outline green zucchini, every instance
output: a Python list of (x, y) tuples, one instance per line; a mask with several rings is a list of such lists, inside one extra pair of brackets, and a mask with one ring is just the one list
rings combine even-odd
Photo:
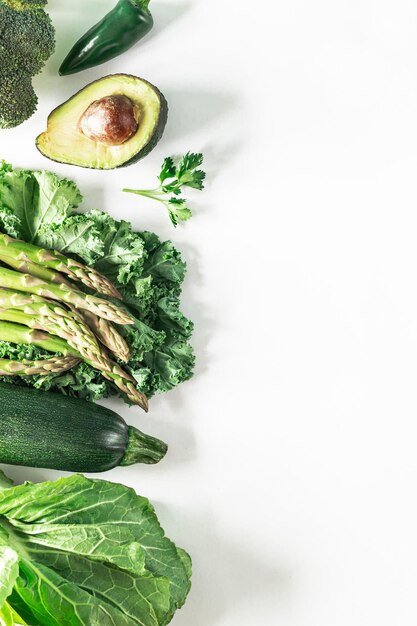
[(114, 411), (94, 403), (54, 393), (40, 391), (7, 383), (0, 383), (0, 463), (55, 469), (76, 472), (103, 472), (115, 467), (141, 463), (153, 464), (161, 460), (167, 451), (167, 446), (164, 442), (143, 433), (134, 427), (129, 425)]

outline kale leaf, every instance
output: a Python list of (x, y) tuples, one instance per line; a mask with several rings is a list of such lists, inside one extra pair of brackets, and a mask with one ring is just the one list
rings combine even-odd
[[(81, 213), (77, 210), (83, 199), (75, 183), (47, 171), (14, 170), (4, 161), (0, 171), (0, 230), (12, 236), (77, 257), (100, 271), (116, 284), (123, 296), (124, 303), (136, 320), (134, 325), (119, 328), (131, 348), (132, 355), (128, 368), (136, 380), (138, 389), (150, 396), (159, 391), (166, 391), (193, 376), (194, 354), (189, 342), (194, 324), (180, 312), (180, 295), (186, 271), (186, 266), (179, 252), (169, 240), (161, 242), (155, 233), (134, 231), (130, 223), (114, 219), (105, 212), (94, 210)], [(118, 393), (117, 389), (96, 370), (84, 363), (61, 375), (3, 378), (8, 381), (56, 391), (92, 400), (96, 400)], [(32, 346), (16, 346), (0, 341), (0, 356), (12, 358), (41, 358), (49, 353)]]

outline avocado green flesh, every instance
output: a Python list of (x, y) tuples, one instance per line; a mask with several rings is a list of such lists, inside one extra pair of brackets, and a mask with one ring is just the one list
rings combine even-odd
[[(106, 77), (90, 84), (54, 110), (48, 118), (47, 130), (37, 138), (37, 147), (43, 155), (58, 162), (96, 169), (113, 169), (135, 161), (144, 156), (155, 146), (163, 131), (167, 114), (166, 101), (158, 89), (146, 81), (137, 77), (121, 74)], [(122, 144), (111, 146), (89, 138), (79, 129), (79, 121), (86, 109), (95, 101), (110, 95), (124, 95), (133, 102), (138, 113), (138, 128), (134, 135)]]

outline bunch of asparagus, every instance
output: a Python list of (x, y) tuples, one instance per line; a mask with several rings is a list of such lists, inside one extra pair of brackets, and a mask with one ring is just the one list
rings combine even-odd
[(33, 344), (59, 355), (40, 361), (10, 361), (0, 358), (0, 375), (15, 374), (23, 375), (44, 374), (66, 371), (82, 360), (99, 370), (105, 378), (111, 381), (134, 403), (147, 410), (148, 404), (146, 396), (137, 390), (134, 378), (113, 360), (111, 354), (126, 363), (129, 359), (129, 348), (114, 324), (133, 324), (134, 320), (125, 309), (102, 297), (85, 293), (73, 283), (78, 282), (104, 296), (121, 299), (121, 295), (113, 284), (97, 271), (59, 253), (43, 249), (0, 233), (0, 291), (0, 340), (15, 343)]

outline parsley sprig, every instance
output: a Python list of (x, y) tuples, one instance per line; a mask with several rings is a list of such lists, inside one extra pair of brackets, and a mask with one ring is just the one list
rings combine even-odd
[(204, 182), (206, 174), (203, 170), (199, 169), (203, 161), (203, 155), (200, 153), (192, 153), (188, 152), (175, 164), (174, 159), (170, 157), (165, 158), (158, 179), (161, 182), (157, 188), (144, 190), (124, 189), (122, 191), (136, 194), (156, 200), (164, 204), (168, 211), (169, 216), (174, 226), (178, 226), (179, 222), (188, 220), (192, 215), (192, 213), (185, 198), (179, 197), (183, 191), (183, 187), (188, 187), (200, 190), (204, 189)]

